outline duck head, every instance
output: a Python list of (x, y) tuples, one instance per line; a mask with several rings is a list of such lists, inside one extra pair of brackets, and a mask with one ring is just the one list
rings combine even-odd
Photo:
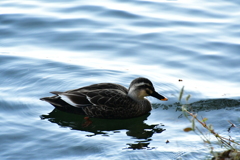
[(135, 100), (142, 100), (147, 96), (151, 96), (163, 101), (167, 101), (168, 99), (160, 94), (156, 92), (151, 81), (149, 79), (141, 77), (134, 79), (131, 83), (128, 90), (128, 96)]

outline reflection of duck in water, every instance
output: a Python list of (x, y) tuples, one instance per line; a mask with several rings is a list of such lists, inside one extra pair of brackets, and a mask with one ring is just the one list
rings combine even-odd
[(113, 118), (117, 119), (130, 118), (140, 116), (148, 113), (152, 108), (150, 102), (144, 97), (148, 96), (152, 96), (160, 100), (166, 101), (168, 99), (161, 95), (156, 92), (151, 81), (145, 78), (140, 77), (132, 81), (128, 89), (120, 85), (111, 83), (103, 83), (95, 84), (77, 89), (71, 90), (64, 92), (60, 92), (56, 91), (52, 92), (56, 96), (42, 98), (40, 99), (48, 102), (60, 110), (72, 113), (88, 115), (89, 117), (106, 118)]
[(92, 118), (91, 121), (94, 122), (90, 125), (85, 126), (85, 122), (84, 115), (75, 115), (60, 111), (61, 110), (54, 109), (52, 112), (47, 115), (43, 115), (42, 114), (41, 119), (46, 119), (51, 122), (57, 124), (62, 127), (68, 127), (74, 130), (85, 131), (86, 131), (87, 136), (89, 137), (97, 135), (104, 135), (109, 136), (116, 133), (116, 134), (120, 132), (126, 132), (127, 136), (142, 140), (145, 142), (151, 141), (151, 138), (154, 134), (163, 132), (166, 129), (164, 129), (162, 124), (148, 124), (144, 122), (150, 114), (150, 113), (137, 117), (129, 119), (111, 119), (113, 120), (106, 119)]

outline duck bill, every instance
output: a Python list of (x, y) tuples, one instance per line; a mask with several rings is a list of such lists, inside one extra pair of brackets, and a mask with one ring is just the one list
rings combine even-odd
[(163, 101), (167, 101), (168, 99), (165, 97), (156, 92), (154, 92), (150, 95), (158, 99)]

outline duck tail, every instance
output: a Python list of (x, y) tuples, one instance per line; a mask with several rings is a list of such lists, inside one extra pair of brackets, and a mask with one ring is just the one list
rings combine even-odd
[(56, 95), (57, 96), (47, 97), (40, 98), (40, 100), (45, 101), (49, 103), (59, 110), (66, 112), (77, 114), (82, 114), (84, 115), (85, 113), (80, 106), (80, 108), (77, 108), (70, 105), (64, 101), (58, 96)]
[(40, 100), (45, 101), (51, 104), (56, 107), (60, 107), (65, 105), (63, 105), (64, 103), (65, 102), (61, 100), (59, 96), (54, 96), (50, 97), (46, 97), (40, 98)]

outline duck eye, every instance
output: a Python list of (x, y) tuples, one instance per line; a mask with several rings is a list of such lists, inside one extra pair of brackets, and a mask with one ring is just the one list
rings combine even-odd
[(151, 95), (153, 91), (149, 88), (146, 88), (146, 93), (150, 95)]

